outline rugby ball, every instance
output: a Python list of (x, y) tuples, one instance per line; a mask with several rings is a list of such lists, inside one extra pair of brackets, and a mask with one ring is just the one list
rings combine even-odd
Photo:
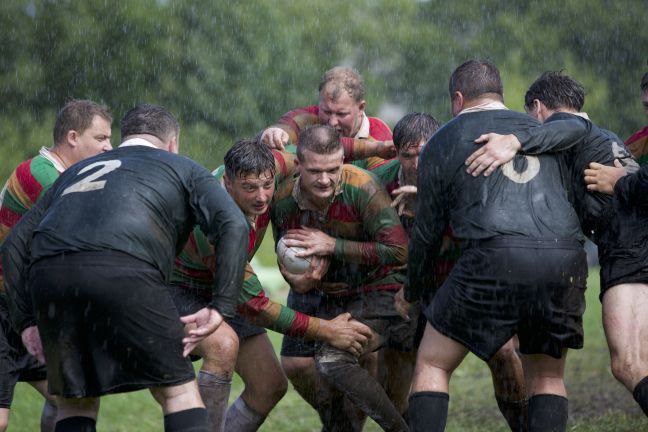
[(296, 257), (295, 255), (305, 250), (302, 248), (286, 245), (283, 236), (277, 244), (277, 247), (276, 251), (279, 262), (291, 273), (296, 274), (302, 274), (306, 272), (310, 265), (311, 260), (310, 257)]

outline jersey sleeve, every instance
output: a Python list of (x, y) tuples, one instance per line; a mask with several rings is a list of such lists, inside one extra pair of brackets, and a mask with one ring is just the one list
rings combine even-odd
[(556, 152), (565, 150), (575, 145), (583, 143), (585, 138), (591, 129), (591, 123), (585, 119), (571, 114), (568, 118), (561, 117), (561, 119), (548, 121), (542, 125), (525, 129), (514, 133), (522, 145), (521, 152), (529, 154), (540, 154), (548, 152)]
[(648, 209), (648, 196), (646, 192), (648, 189), (648, 165), (643, 165), (635, 174), (631, 174), (620, 178), (615, 185), (614, 192), (619, 201), (631, 207), (644, 209)]

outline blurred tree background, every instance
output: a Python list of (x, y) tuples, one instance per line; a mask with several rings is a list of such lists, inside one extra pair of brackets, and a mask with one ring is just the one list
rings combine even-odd
[(646, 69), (648, 34), (645, 30), (645, 2), (633, 0), (550, 0), (543, 2), (491, 0), (430, 1), (368, 0), (364, 1), (312, 0), (307, 1), (251, 0), (239, 2), (222, 0), (2, 0), (0, 10), (0, 177), (6, 179), (16, 164), (34, 155), (42, 145), (51, 146), (51, 133), (56, 110), (71, 98), (88, 98), (107, 103), (115, 117), (113, 146), (119, 142), (119, 120), (126, 110), (140, 102), (162, 104), (176, 114), (182, 124), (181, 151), (211, 169), (220, 164), (223, 155), (235, 139), (252, 136), (292, 108), (316, 102), (318, 81), (325, 70), (339, 64), (355, 66), (365, 77), (368, 114), (380, 116), (393, 126), (401, 115), (411, 110), (428, 111), (444, 123), (450, 118), (447, 91), (448, 78), (453, 69), (468, 58), (488, 58), (500, 67), (505, 85), (505, 99), (511, 109), (522, 110), (524, 90), (542, 71), (563, 69), (586, 86), (586, 109), (594, 121), (625, 138), (645, 123), (639, 98), (639, 80)]

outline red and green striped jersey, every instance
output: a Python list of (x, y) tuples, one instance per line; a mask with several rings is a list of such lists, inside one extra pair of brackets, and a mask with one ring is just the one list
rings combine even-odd
[[(50, 154), (46, 148), (42, 148), (39, 155), (20, 164), (12, 173), (0, 194), (0, 246), (24, 214), (31, 209), (34, 205), (47, 191), (64, 169)], [(0, 259), (0, 292), (4, 292), (2, 264)]]
[[(268, 298), (250, 263), (263, 239), (270, 220), (270, 209), (250, 222), (250, 228), (248, 244), (248, 261), (246, 265), (243, 286), (239, 296), (237, 310), (247, 320), (255, 324), (289, 335), (299, 337), (313, 337), (317, 331), (319, 321), (285, 306), (274, 302)], [(199, 227), (195, 227), (184, 248), (176, 258), (170, 282), (174, 285), (191, 289), (207, 300), (211, 298), (216, 259), (215, 250)], [(293, 175), (295, 171), (294, 158), (293, 154), (273, 150), (276, 170), (275, 177), (276, 184)], [(224, 165), (214, 170), (214, 176), (221, 180), (224, 174)]]
[[(461, 254), (460, 242), (453, 237), (452, 229), (449, 225), (444, 236), (438, 258), (435, 262), (435, 279), (441, 284), (448, 276)], [(392, 159), (382, 166), (372, 171), (380, 180), (391, 197), (392, 192), (401, 186), (400, 163), (398, 159)], [(405, 216), (401, 216), (401, 221), (409, 235), (411, 229), (413, 225), (413, 218)]]
[(364, 291), (383, 290), (399, 290), (402, 284), (402, 275), (395, 271), (395, 267), (405, 265), (407, 258), (407, 235), (394, 209), (390, 207), (391, 199), (373, 174), (352, 165), (343, 165), (341, 175), (340, 183), (328, 209), (322, 213), (306, 209), (299, 201), (299, 195), (295, 190), (298, 186), (298, 178), (289, 179), (280, 185), (275, 194), (271, 212), (273, 228), (276, 242), (286, 231), (304, 226), (319, 229), (336, 239), (335, 249), (327, 272), (322, 281), (320, 289), (325, 293), (336, 295), (348, 295)]
[[(367, 140), (382, 141), (392, 140), (392, 134), (390, 128), (379, 118), (366, 116), (369, 126), (369, 132), (367, 136), (349, 137), (342, 137), (341, 141), (344, 149), (345, 159), (345, 163), (349, 163), (358, 159), (357, 154), (366, 154), (365, 147)], [(292, 143), (297, 143), (297, 139), (302, 129), (307, 126), (319, 124), (319, 106), (314, 105), (295, 109), (283, 115), (277, 123), (271, 126), (280, 128), (287, 132)], [(353, 164), (358, 164), (362, 168), (370, 170), (378, 166), (383, 163), (383, 159), (375, 157), (370, 157)]]
[(639, 164), (639, 165), (643, 165), (648, 163), (648, 125), (642, 129), (638, 131), (631, 136), (626, 140), (625, 144)]

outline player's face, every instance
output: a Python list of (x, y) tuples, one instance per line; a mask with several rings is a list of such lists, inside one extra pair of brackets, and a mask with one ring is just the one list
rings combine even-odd
[(409, 145), (402, 148), (401, 149), (398, 154), (398, 158), (400, 162), (404, 179), (407, 185), (416, 185), (419, 157), (420, 154), (426, 141), (423, 139), (413, 145)]
[(339, 182), (342, 169), (344, 155), (342, 147), (335, 153), (323, 155), (306, 150), (302, 154), (304, 160), (298, 161), (298, 167), (300, 178), (300, 188), (308, 197), (316, 202), (322, 203), (329, 200), (332, 197)]
[(320, 124), (324, 125), (328, 125), (334, 128), (344, 137), (354, 137), (360, 129), (364, 112), (365, 102), (363, 101), (359, 103), (353, 100), (349, 94), (345, 91), (341, 91), (337, 99), (333, 100), (331, 92), (325, 87), (320, 94), (319, 107), (319, 113), (318, 115)]
[(225, 176), (224, 180), (227, 191), (234, 200), (241, 210), (247, 216), (257, 216), (263, 214), (267, 211), (275, 190), (274, 174), (269, 170), (259, 175), (251, 173), (249, 174), (238, 175), (232, 179)]
[(76, 145), (74, 155), (75, 159), (74, 163), (98, 154), (113, 149), (110, 142), (111, 134), (111, 123), (105, 119), (99, 116), (95, 116), (92, 121), (91, 126), (81, 133), (76, 135)]
[(648, 116), (648, 91), (644, 92), (642, 92), (642, 103), (644, 110), (645, 115)]

